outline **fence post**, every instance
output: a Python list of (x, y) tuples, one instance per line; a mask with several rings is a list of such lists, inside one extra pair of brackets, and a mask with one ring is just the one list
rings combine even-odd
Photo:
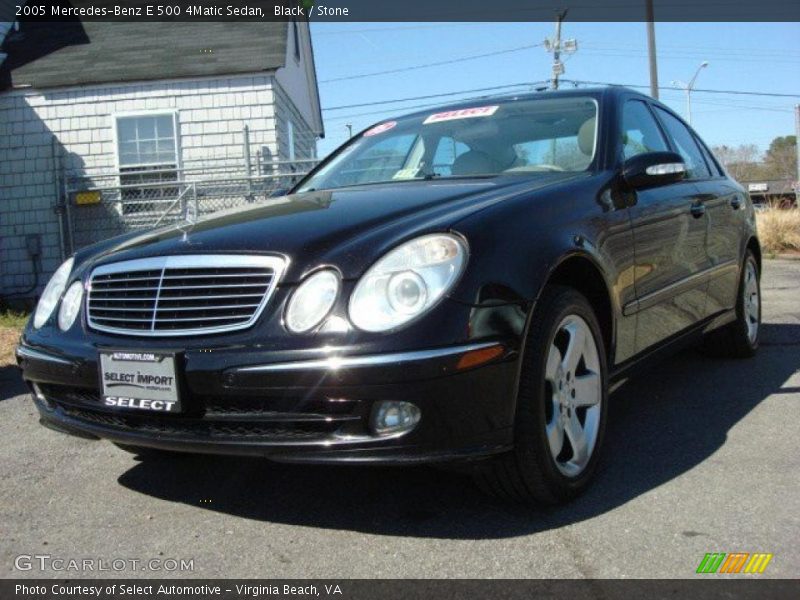
[(59, 161), (59, 169), (61, 174), (62, 194), (67, 233), (66, 254), (71, 255), (74, 251), (74, 239), (75, 235), (70, 204), (69, 187), (70, 183), (67, 174), (67, 169), (65, 165), (62, 151), (58, 153)]
[(182, 219), (186, 220), (188, 216), (188, 204), (186, 200), (186, 196), (188, 192), (188, 188), (192, 185), (190, 183), (183, 191), (179, 192), (180, 206), (180, 212)]
[(59, 244), (60, 258), (62, 262), (66, 259), (65, 218), (65, 205), (61, 182), (62, 174), (60, 155), (57, 145), (58, 141), (54, 134), (51, 140), (51, 164), (53, 175), (53, 190), (55, 198), (54, 209), (58, 220), (59, 230)]
[(249, 126), (245, 123), (243, 126), (243, 153), (245, 164), (245, 172), (247, 189), (246, 198), (247, 202), (253, 202), (252, 183), (252, 170), (250, 148)]

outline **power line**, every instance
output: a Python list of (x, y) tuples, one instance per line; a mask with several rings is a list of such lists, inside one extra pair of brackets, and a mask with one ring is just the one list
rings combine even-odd
[[(792, 94), (768, 92), (760, 92), (736, 90), (723, 90), (694, 88), (693, 92), (701, 93), (722, 94), (770, 97), (795, 98), (800, 98), (800, 94)], [(582, 80), (563, 80), (578, 85), (618, 86), (643, 89), (645, 88), (649, 89), (649, 86), (637, 84), (627, 84)], [(682, 88), (671, 86), (659, 86), (659, 89), (666, 90), (683, 91)]]
[(488, 57), (517, 52), (542, 46), (542, 44), (533, 44), (518, 47), (462, 57), (447, 60), (421, 64), (394, 69), (353, 75), (328, 79), (318, 82), (321, 84), (358, 79), (415, 70), (423, 68), (427, 68), (446, 65)]
[(314, 31), (313, 36), (336, 35), (345, 35), (361, 33), (380, 33), (390, 31), (412, 30), (431, 29), (464, 25), (480, 25), (482, 23), (468, 22), (462, 23), (453, 23), (447, 24), (443, 23), (439, 23), (424, 25), (394, 26), (390, 27), (374, 27), (358, 29), (323, 31)]
[[(345, 105), (323, 108), (323, 112), (330, 112), (353, 108), (360, 108), (436, 98), (450, 97), (459, 95), (527, 86), (532, 87), (546, 83), (546, 81), (537, 81), (535, 82), (525, 82), (480, 88), (476, 88), (454, 92), (433, 94)], [(788, 94), (765, 92), (758, 92), (735, 90), (720, 90), (695, 88), (694, 92), (770, 97), (787, 98), (799, 98), (800, 94)], [(644, 89), (650, 87), (644, 85), (626, 84), (581, 80), (569, 80), (562, 80), (578, 85), (621, 86)], [(668, 91), (684, 91), (680, 88), (671, 86), (660, 86), (660, 89)]]
[[(800, 51), (788, 49), (764, 48), (757, 48), (737, 46), (735, 47), (713, 46), (688, 45), (680, 44), (659, 44), (660, 47), (668, 49), (675, 52), (687, 52), (720, 53), (724, 55), (737, 54), (748, 56), (755, 54), (763, 54), (771, 56), (800, 55)], [(615, 40), (610, 43), (606, 40), (590, 40), (582, 43), (585, 45), (601, 47), (632, 49), (640, 49), (640, 43), (629, 43)]]
[[(696, 104), (729, 108), (731, 110), (753, 110), (775, 112), (793, 112), (792, 109), (786, 108), (746, 105), (719, 102), (715, 102), (699, 100), (695, 102)], [(328, 123), (358, 119), (362, 117), (385, 114), (392, 109), (384, 109), (379, 110), (343, 115), (326, 119)], [(408, 112), (440, 106), (441, 103), (433, 103), (417, 104), (409, 106), (404, 106), (397, 109)], [(478, 97), (463, 98), (458, 100), (479, 100), (488, 96)], [(710, 111), (698, 111), (697, 112), (704, 113)]]
[(361, 108), (365, 107), (398, 103), (402, 102), (435, 98), (448, 97), (476, 92), (493, 91), (515, 87), (534, 86), (540, 85), (546, 83), (545, 81), (537, 81), (535, 82), (525, 82), (480, 88), (476, 88), (454, 92), (442, 93), (377, 101), (345, 105), (323, 108), (323, 112), (329, 112), (352, 108)]
[[(695, 53), (677, 54), (669, 52), (659, 52), (660, 56), (669, 58), (673, 60), (694, 60), (698, 58), (712, 58), (716, 61), (745, 62), (764, 62), (764, 58), (745, 58), (734, 55), (724, 56), (717, 56), (707, 53)], [(641, 58), (646, 57), (645, 53), (632, 50), (588, 48), (584, 47), (584, 51), (589, 54), (596, 56), (619, 57), (632, 58), (630, 57)], [(775, 59), (769, 58), (770, 62), (793, 64), (800, 63), (800, 59)]]

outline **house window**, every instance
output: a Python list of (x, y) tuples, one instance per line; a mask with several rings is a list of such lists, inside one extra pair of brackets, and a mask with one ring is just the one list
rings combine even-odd
[(294, 161), (296, 157), (295, 144), (294, 126), (292, 120), (287, 120), (287, 134), (288, 154), (288, 158), (290, 161)]
[[(151, 213), (160, 209), (166, 209), (170, 201), (178, 195), (178, 188), (167, 183), (178, 180), (177, 113), (157, 114), (150, 114), (122, 115), (116, 116), (117, 147), (120, 181), (122, 188), (123, 214)], [(139, 183), (143, 187), (134, 187)]]

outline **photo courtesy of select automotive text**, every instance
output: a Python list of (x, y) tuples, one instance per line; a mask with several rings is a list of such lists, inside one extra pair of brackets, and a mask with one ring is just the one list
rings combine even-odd
[(794, 0), (120, 0), (0, 0), (0, 600), (275, 600), (724, 599), (800, 599), (800, 264), (800, 5)]

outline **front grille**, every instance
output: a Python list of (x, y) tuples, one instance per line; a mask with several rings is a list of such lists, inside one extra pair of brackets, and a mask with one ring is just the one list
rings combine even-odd
[(283, 272), (285, 260), (275, 257), (228, 255), (191, 255), (159, 257), (113, 263), (96, 268), (91, 274), (87, 299), (87, 319), (90, 327), (98, 331), (146, 336), (170, 336), (203, 334), (243, 329), (251, 326), (263, 311)]
[(251, 422), (228, 423), (210, 422), (198, 419), (179, 420), (145, 416), (117, 415), (68, 407), (62, 407), (63, 412), (70, 417), (103, 426), (134, 432), (159, 434), (160, 435), (240, 439), (245, 438), (267, 439), (271, 441), (288, 441), (321, 439), (335, 431), (336, 424), (321, 422), (294, 424), (290, 427), (267, 423)]
[(192, 395), (182, 398), (187, 412), (175, 414), (152, 413), (137, 410), (123, 411), (104, 406), (99, 393), (92, 389), (43, 383), (38, 386), (50, 405), (55, 407), (69, 417), (89, 423), (122, 431), (205, 439), (241, 439), (282, 442), (319, 440), (326, 439), (337, 433), (361, 434), (364, 430), (363, 417), (366, 409), (356, 400), (330, 399), (324, 396), (312, 399), (296, 396), (254, 397), (249, 398), (237, 397), (196, 396)]

